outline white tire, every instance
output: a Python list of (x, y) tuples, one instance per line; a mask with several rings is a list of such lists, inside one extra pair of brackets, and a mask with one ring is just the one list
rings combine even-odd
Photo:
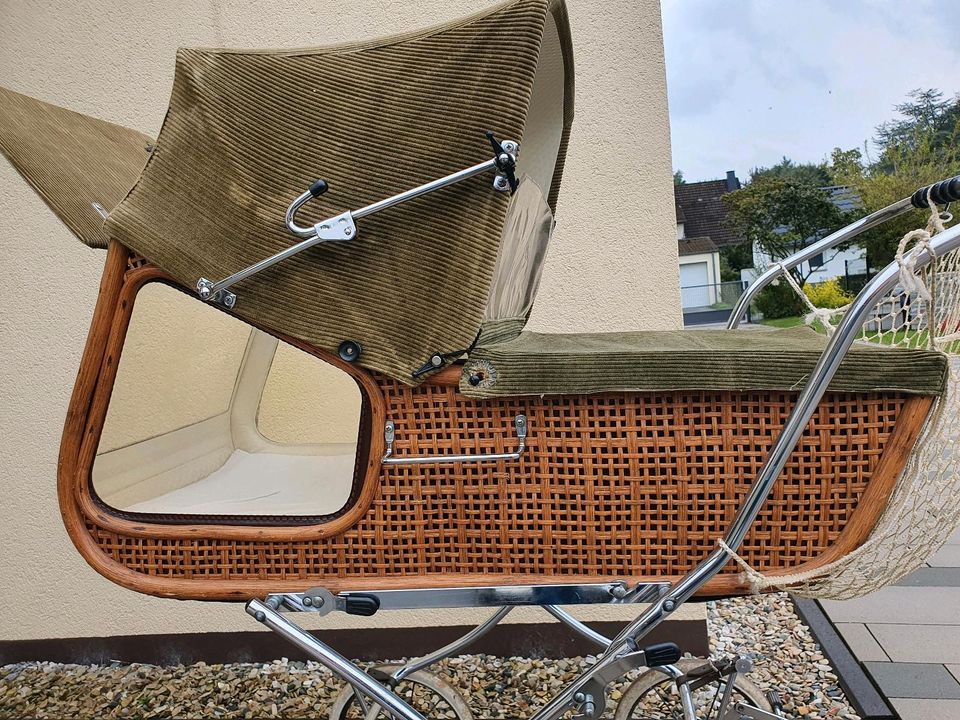
[[(449, 718), (453, 720), (473, 720), (473, 716), (466, 702), (455, 688), (438, 676), (423, 670), (419, 670), (404, 678), (395, 690), (399, 696), (428, 718)], [(369, 710), (365, 717), (356, 701), (353, 688), (347, 683), (332, 704), (329, 716), (330, 720), (376, 720), (380, 718), (389, 718), (388, 714), (368, 700)], [(387, 674), (391, 674), (400, 668), (400, 665), (381, 665), (373, 668)]]
[[(613, 720), (682, 720), (683, 714), (680, 702), (680, 697), (673, 679), (661, 672), (651, 669), (640, 676), (624, 693), (617, 706)], [(737, 674), (734, 685), (734, 700), (746, 701), (760, 709), (770, 712), (771, 708), (763, 692), (754, 683)], [(716, 696), (719, 691), (720, 681), (694, 691), (694, 700), (698, 711), (704, 709)], [(705, 661), (700, 659), (682, 659), (675, 666), (685, 673), (702, 666)]]

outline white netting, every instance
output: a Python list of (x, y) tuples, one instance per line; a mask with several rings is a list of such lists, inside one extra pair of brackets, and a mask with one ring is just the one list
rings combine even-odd
[[(896, 484), (884, 513), (866, 541), (858, 548), (840, 559), (811, 572), (765, 578), (724, 547), (743, 568), (745, 577), (756, 591), (771, 587), (785, 588), (801, 596), (840, 599), (859, 597), (894, 582), (918, 568), (943, 545), (960, 524), (960, 251), (954, 251), (939, 258), (918, 273), (915, 268), (916, 252), (927, 244), (931, 236), (943, 228), (940, 215), (935, 210), (926, 229), (910, 232), (901, 243), (897, 258), (901, 268), (900, 282), (891, 294), (878, 303), (864, 326), (861, 341), (877, 342), (894, 347), (929, 348), (947, 353), (950, 371), (947, 390), (936, 402)], [(829, 328), (831, 319), (823, 311), (812, 315)]]

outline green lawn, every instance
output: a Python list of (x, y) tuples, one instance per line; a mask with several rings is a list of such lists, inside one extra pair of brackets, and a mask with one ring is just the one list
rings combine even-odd
[[(862, 332), (859, 339), (894, 346), (926, 349), (927, 345), (927, 331), (901, 330), (894, 332)], [(797, 316), (791, 317), (761, 320), (762, 324), (778, 328), (786, 328), (804, 325), (804, 318)], [(960, 352), (960, 340), (943, 349), (947, 352), (952, 353)], [(820, 322), (814, 322), (812, 326), (819, 332), (824, 331)], [(841, 318), (837, 318), (834, 322), (838, 323)]]
[(802, 317), (795, 316), (793, 317), (771, 319), (764, 319), (760, 322), (763, 324), (779, 328), (786, 328), (804, 325), (804, 321)]

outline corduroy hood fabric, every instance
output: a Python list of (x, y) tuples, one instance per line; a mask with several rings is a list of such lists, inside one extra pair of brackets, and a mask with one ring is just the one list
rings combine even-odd
[[(528, 146), (535, 166), (546, 169), (549, 206), (555, 207), (573, 112), (572, 52), (565, 6), (560, 0), (513, 0), (462, 20), (388, 39), (313, 49), (266, 51), (180, 49), (168, 112), (155, 145), (144, 135), (6, 91), (0, 94), (0, 148), (84, 243), (103, 248), (112, 239), (137, 252), (191, 291), (202, 276), (216, 282), (299, 241), (284, 225), (286, 207), (318, 177), (327, 180), (331, 190), (305, 207), (299, 222), (313, 222), (364, 206), (492, 158), (485, 131), (521, 142), (520, 167)], [(483, 319), (510, 198), (493, 190), (490, 172), (358, 220), (358, 235), (349, 242), (320, 244), (234, 286), (237, 316), (333, 352), (347, 339), (362, 346), (358, 364), (413, 385), (425, 378), (413, 375), (436, 352), (451, 357), (475, 343)], [(106, 224), (91, 204), (95, 201), (110, 212)]]
[[(801, 390), (826, 345), (826, 338), (807, 326), (767, 332), (756, 330), (714, 331), (651, 331), (593, 334), (545, 334), (524, 332), (512, 341), (475, 348), (463, 369), (459, 389), (474, 398), (637, 391), (732, 390)], [(891, 348), (872, 343), (856, 343), (845, 357), (829, 387), (833, 391), (855, 392), (900, 391), (913, 394), (938, 395), (944, 391), (948, 374), (947, 358), (943, 353), (916, 349)]]

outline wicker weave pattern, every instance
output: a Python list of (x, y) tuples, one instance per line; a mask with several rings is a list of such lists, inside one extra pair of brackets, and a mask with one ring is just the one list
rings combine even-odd
[[(389, 417), (396, 422), (396, 455), (509, 451), (514, 445), (512, 418), (519, 411), (529, 415), (531, 436), (520, 467), (506, 463), (384, 467), (378, 496), (364, 518), (348, 532), (325, 540), (280, 542), (129, 537), (88, 524), (88, 530), (107, 555), (126, 566), (146, 575), (206, 581), (248, 579), (329, 581), (334, 579), (403, 578), (416, 587), (426, 576), (482, 573), (495, 583), (498, 575), (565, 576), (576, 578), (677, 576), (710, 550), (736, 510), (794, 402), (795, 393), (717, 392), (619, 394), (474, 401), (460, 395), (455, 387), (426, 384), (415, 389), (381, 377)], [(865, 489), (904, 402), (903, 396), (830, 394), (822, 402), (741, 552), (750, 563), (764, 569), (791, 566), (814, 558), (840, 534)]]

